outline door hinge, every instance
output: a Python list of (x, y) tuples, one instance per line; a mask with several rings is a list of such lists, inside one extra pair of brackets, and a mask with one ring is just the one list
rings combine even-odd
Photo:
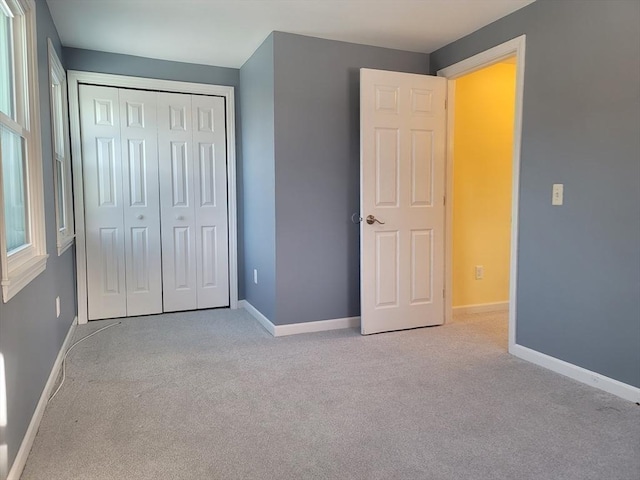
[(445, 98), (444, 105), (445, 111), (448, 107), (448, 99)]
[(443, 196), (443, 206), (446, 206), (446, 196)]
[(443, 298), (445, 298), (445, 290), (443, 289), (442, 295), (443, 293)]

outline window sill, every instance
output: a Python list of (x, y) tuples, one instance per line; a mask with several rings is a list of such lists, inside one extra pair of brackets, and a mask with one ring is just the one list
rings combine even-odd
[(57, 250), (58, 256), (60, 256), (73, 245), (75, 239), (75, 235), (71, 235), (63, 239), (60, 239), (58, 244), (57, 245)]
[(0, 284), (2, 286), (3, 302), (6, 303), (41, 273), (46, 269), (46, 266), (48, 255), (47, 254), (34, 257), (9, 273), (9, 279), (1, 281)]

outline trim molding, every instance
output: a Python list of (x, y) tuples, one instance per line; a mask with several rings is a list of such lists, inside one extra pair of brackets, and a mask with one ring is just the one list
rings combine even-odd
[(57, 356), (48, 379), (43, 390), (17, 454), (7, 477), (7, 480), (19, 480), (27, 461), (28, 456), (32, 447), (50, 395), (56, 383), (61, 367), (64, 355), (71, 343), (78, 321), (77, 315), (73, 321)]
[(272, 336), (276, 337), (275, 329), (275, 325), (265, 316), (250, 303), (246, 300), (239, 300), (239, 307), (244, 309), (258, 321)]
[(239, 307), (243, 308), (255, 318), (269, 333), (275, 337), (285, 336), (305, 333), (309, 333), (350, 328), (356, 328), (360, 326), (360, 317), (349, 317), (299, 323), (282, 325), (275, 325), (264, 315), (246, 300), (239, 300)]
[(640, 388), (635, 387), (567, 362), (531, 349), (518, 344), (509, 347), (509, 353), (517, 357), (577, 381), (612, 394), (632, 402), (640, 403)]
[(451, 320), (453, 312), (452, 305), (453, 279), (452, 227), (453, 213), (453, 193), (454, 145), (455, 79), (512, 56), (516, 56), (516, 83), (512, 156), (511, 242), (510, 257), (508, 344), (510, 348), (516, 345), (515, 335), (517, 324), (517, 275), (519, 220), (519, 188), (523, 106), (526, 35), (522, 35), (438, 71), (436, 75), (448, 78), (448, 107), (446, 175), (445, 236), (445, 323)]
[(355, 317), (350, 317), (331, 319), (316, 321), (282, 325), (275, 325), (276, 337), (306, 333), (352, 328), (360, 328), (360, 316)]
[(509, 311), (509, 301), (502, 302), (495, 302), (479, 304), (473, 304), (469, 305), (457, 306), (452, 307), (454, 312), (454, 313), (469, 314), (491, 312), (505, 312)]
[[(2, 300), (5, 304), (41, 273), (45, 270), (48, 256), (46, 245), (46, 222), (43, 171), (44, 163), (43, 159), (40, 104), (38, 57), (38, 41), (36, 15), (36, 6), (34, 0), (18, 0), (8, 3), (1, 1), (0, 10), (11, 16), (22, 17), (20, 32), (24, 34), (22, 45), (15, 49), (23, 64), (22, 73), (16, 85), (19, 94), (16, 98), (17, 104), (17, 119), (15, 120), (2, 113), (2, 124), (10, 127), (24, 139), (24, 148), (26, 169), (24, 180), (29, 207), (28, 226), (30, 233), (30, 244), (9, 255), (6, 237), (4, 216), (0, 216), (0, 273), (0, 284), (2, 291)], [(0, 194), (0, 210), (4, 211), (4, 197)]]
[(83, 325), (88, 322), (86, 244), (85, 231), (82, 152), (80, 126), (80, 119), (78, 85), (85, 83), (120, 88), (151, 89), (181, 93), (211, 95), (224, 97), (226, 102), (227, 152), (227, 183), (229, 215), (228, 219), (229, 265), (229, 281), (230, 309), (238, 308), (237, 232), (236, 151), (235, 112), (235, 92), (234, 87), (127, 76), (68, 70), (67, 77), (72, 162), (74, 201), (74, 213), (76, 232), (76, 270), (77, 274), (78, 322)]

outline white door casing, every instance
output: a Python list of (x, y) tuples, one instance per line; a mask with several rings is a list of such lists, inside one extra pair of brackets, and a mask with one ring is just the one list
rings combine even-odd
[[(516, 67), (516, 83), (513, 139), (512, 170), (511, 228), (510, 253), (508, 347), (510, 353), (520, 356), (517, 351), (520, 346), (516, 344), (517, 278), (519, 207), (520, 163), (524, 83), (526, 35), (522, 35), (438, 71), (437, 75), (448, 80), (448, 107), (447, 185), (446, 189), (449, 198), (453, 197), (453, 169), (455, 125), (455, 79), (496, 63), (510, 57), (515, 57)], [(453, 222), (453, 202), (447, 202), (446, 208), (447, 240), (445, 247), (446, 274), (445, 279), (446, 292), (445, 321), (449, 321), (453, 318), (452, 297), (451, 293), (453, 282), (452, 268), (453, 248), (452, 242)]]
[[(361, 259), (361, 332), (365, 334), (442, 324), (444, 320), (444, 208), (446, 120), (445, 111), (446, 80), (438, 77), (367, 69), (361, 69), (360, 91), (361, 127)], [(378, 221), (368, 224), (367, 217), (371, 215)]]
[(73, 169), (74, 216), (76, 221), (76, 248), (78, 316), (78, 324), (85, 324), (88, 320), (88, 286), (87, 241), (85, 229), (85, 218), (84, 167), (81, 130), (79, 87), (84, 84), (143, 90), (185, 93), (197, 95), (216, 96), (224, 99), (225, 111), (225, 124), (226, 168), (228, 212), (227, 224), (228, 232), (227, 246), (228, 250), (229, 306), (233, 309), (238, 308), (237, 235), (235, 134), (235, 87), (208, 84), (184, 82), (80, 71), (69, 70), (67, 74), (68, 82), (70, 129)]

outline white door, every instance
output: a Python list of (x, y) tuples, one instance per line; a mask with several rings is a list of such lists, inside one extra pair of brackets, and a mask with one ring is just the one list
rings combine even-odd
[(366, 69), (361, 69), (360, 89), (361, 127), (361, 280), (361, 333), (365, 334), (443, 324), (444, 319), (444, 190), (446, 117), (445, 112), (446, 78)]
[(88, 297), (88, 316), (90, 320), (157, 313), (162, 311), (161, 257), (160, 242), (156, 110), (156, 93), (94, 86), (81, 85), (79, 89), (80, 99), (84, 183)]
[(126, 289), (127, 293), (127, 316), (146, 315), (162, 312), (161, 246), (160, 237), (160, 215), (159, 210), (156, 96), (155, 92), (120, 89), (119, 91), (124, 211)]
[(193, 95), (192, 100), (193, 149), (195, 161), (194, 174), (196, 250), (198, 261), (196, 265), (197, 295), (197, 309), (229, 306), (228, 221), (226, 163), (226, 134), (224, 98), (218, 97)]
[(228, 225), (226, 171), (226, 142), (224, 102), (223, 98), (181, 94), (159, 93), (158, 98), (158, 124), (162, 229), (164, 312), (229, 306), (228, 256)]
[(195, 309), (197, 304), (196, 267), (194, 192), (194, 165), (192, 147), (192, 116), (190, 95), (166, 93), (159, 93), (158, 98), (158, 127), (162, 236), (164, 312)]
[(127, 316), (125, 270), (124, 225), (122, 167), (120, 141), (120, 122), (118, 90), (113, 88), (80, 85), (79, 93), (82, 139), (84, 185), (87, 272), (88, 312), (89, 320)]
[(225, 105), (223, 97), (177, 94), (79, 85), (84, 176), (87, 270), (88, 319), (95, 319), (141, 315), (173, 311), (229, 306), (228, 218)]

